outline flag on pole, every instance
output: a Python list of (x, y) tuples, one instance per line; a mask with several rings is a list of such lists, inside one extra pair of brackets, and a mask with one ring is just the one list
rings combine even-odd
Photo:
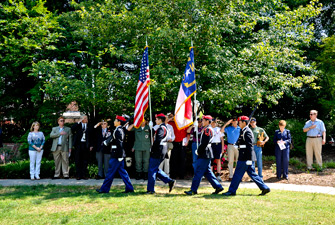
[(191, 98), (194, 94), (196, 91), (195, 70), (194, 61), (194, 54), (193, 47), (191, 47), (190, 50), (190, 54), (183, 77), (178, 96), (175, 110), (175, 114), (174, 118), (176, 125), (179, 130), (183, 129), (187, 127), (193, 123)]
[(148, 52), (148, 46), (146, 46), (143, 55), (142, 59), (140, 72), (139, 77), (136, 94), (135, 103), (134, 124), (134, 128), (139, 128), (144, 119), (144, 114), (148, 107), (148, 93), (149, 95), (148, 87), (150, 83), (149, 69)]

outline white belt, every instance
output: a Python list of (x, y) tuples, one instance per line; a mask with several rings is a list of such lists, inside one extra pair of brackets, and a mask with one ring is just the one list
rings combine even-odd
[(246, 148), (246, 145), (239, 145), (240, 150), (242, 148)]
[(112, 145), (112, 149), (117, 149), (117, 146), (116, 145)]
[(211, 147), (211, 143), (206, 146), (210, 148)]

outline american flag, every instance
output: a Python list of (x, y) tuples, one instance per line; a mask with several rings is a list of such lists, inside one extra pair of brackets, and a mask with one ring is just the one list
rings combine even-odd
[(135, 105), (134, 122), (134, 126), (135, 128), (139, 128), (144, 119), (144, 114), (148, 107), (148, 93), (149, 95), (148, 87), (150, 83), (149, 69), (148, 52), (148, 48), (146, 45), (143, 55), (141, 65), (141, 69), (140, 71), (138, 84), (136, 94)]

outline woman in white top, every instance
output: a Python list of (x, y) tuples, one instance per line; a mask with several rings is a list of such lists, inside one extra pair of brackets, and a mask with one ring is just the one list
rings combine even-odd
[[(217, 126), (217, 119), (213, 119), (211, 124), (214, 133), (213, 138), (211, 145), (213, 153), (214, 159), (214, 163), (216, 163), (217, 172), (216, 176), (219, 182), (220, 181), (221, 182), (222, 181), (221, 176), (221, 158), (224, 152), (224, 138), (223, 140), (224, 135), (221, 131), (221, 128)], [(213, 166), (212, 169), (213, 171)]]
[(38, 181), (40, 179), (39, 175), (40, 173), (40, 169), (41, 161), (43, 153), (43, 147), (45, 142), (45, 138), (43, 132), (39, 131), (40, 126), (39, 122), (35, 121), (31, 126), (30, 131), (28, 137), (29, 148), (30, 166), (30, 174), (31, 180), (35, 180), (35, 177)]

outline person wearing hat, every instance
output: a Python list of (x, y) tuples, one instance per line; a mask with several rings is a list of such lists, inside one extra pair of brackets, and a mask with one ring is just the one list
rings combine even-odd
[[(227, 143), (228, 161), (229, 177), (229, 181), (231, 181), (233, 176), (234, 168), (234, 162), (238, 162), (237, 161), (239, 154), (238, 148), (236, 144), (239, 137), (241, 128), (238, 126), (238, 122), (236, 117), (233, 118), (228, 121), (227, 121), (221, 129), (221, 132), (225, 132), (227, 137)], [(227, 125), (231, 124), (231, 126)]]
[(136, 176), (136, 180), (138, 180), (142, 178), (146, 180), (148, 176), (148, 170), (150, 154), (151, 143), (150, 138), (151, 140), (151, 132), (150, 128), (147, 124), (147, 120), (145, 118), (142, 122), (140, 127), (136, 128), (135, 129), (134, 124), (133, 124), (128, 127), (128, 131), (134, 131), (135, 133), (135, 141), (134, 145), (132, 149), (135, 153)]
[[(192, 164), (195, 174), (195, 168), (197, 157), (197, 156), (195, 153), (199, 144), (200, 144), (200, 138), (203, 127), (202, 126), (202, 120), (201, 118), (197, 118), (198, 126), (198, 132), (196, 132), (196, 129), (194, 124), (192, 124), (187, 130), (187, 134), (189, 139), (192, 133), (192, 146), (191, 144), (192, 150)], [(198, 135), (198, 140), (197, 138), (197, 133)], [(197, 142), (198, 141), (198, 144)]]
[(104, 143), (107, 147), (111, 142), (111, 158), (109, 162), (109, 166), (107, 174), (105, 179), (100, 189), (95, 189), (99, 193), (109, 193), (114, 177), (116, 172), (118, 172), (123, 181), (126, 185), (125, 190), (123, 193), (127, 193), (134, 192), (134, 189), (130, 180), (129, 176), (127, 172), (124, 168), (124, 164), (125, 152), (123, 145), (124, 133), (122, 126), (126, 123), (126, 119), (121, 116), (116, 116), (114, 123), (115, 129), (112, 136), (107, 139)]
[(103, 179), (107, 174), (109, 165), (110, 155), (110, 149), (102, 143), (106, 140), (111, 136), (111, 132), (108, 127), (108, 124), (106, 119), (104, 119), (100, 121), (102, 122), (97, 123), (94, 127), (94, 136), (95, 134), (94, 143), (94, 149), (96, 153), (96, 157), (98, 164), (98, 174), (96, 178), (97, 179)]
[(216, 164), (216, 169), (217, 175), (216, 173), (217, 180), (221, 182), (222, 181), (221, 176), (221, 158), (224, 153), (224, 138), (223, 140), (224, 134), (225, 133), (221, 132), (221, 128), (217, 126), (218, 124), (218, 119), (214, 119), (214, 117), (211, 123), (211, 127), (213, 128), (213, 140), (211, 145), (212, 147), (214, 159), (214, 163)]
[[(263, 165), (262, 162), (262, 148), (264, 145), (269, 139), (269, 138), (264, 129), (256, 125), (256, 118), (252, 117), (251, 117), (250, 121), (251, 131), (253, 132), (254, 138), (253, 144), (254, 146), (254, 151), (256, 158), (258, 171), (258, 175), (263, 179), (262, 170)], [(255, 163), (253, 160), (253, 165), (255, 168)]]
[(159, 126), (155, 132), (153, 146), (152, 144), (149, 162), (148, 177), (147, 190), (147, 194), (155, 194), (155, 188), (154, 190), (156, 178), (157, 177), (162, 181), (169, 184), (169, 192), (171, 192), (175, 185), (176, 181), (172, 179), (163, 171), (159, 167), (161, 163), (165, 158), (167, 154), (167, 148), (163, 146), (167, 144), (168, 130), (165, 124), (166, 117), (162, 112), (154, 117), (156, 117), (155, 122)]
[(231, 183), (229, 187), (228, 192), (223, 193), (223, 195), (228, 196), (236, 195), (236, 191), (246, 171), (249, 176), (256, 184), (262, 191), (260, 195), (264, 195), (270, 192), (270, 188), (263, 182), (262, 178), (257, 175), (254, 167), (252, 164), (252, 157), (253, 141), (254, 139), (253, 134), (249, 127), (248, 128), (249, 118), (246, 116), (242, 116), (238, 118), (239, 126), (241, 129), (240, 135), (238, 141), (239, 155), (236, 167)]
[(202, 119), (203, 127), (204, 127), (201, 133), (200, 144), (198, 148), (195, 152), (198, 156), (195, 167), (195, 174), (193, 178), (191, 187), (192, 188), (188, 191), (183, 192), (188, 195), (193, 195), (197, 194), (197, 191), (201, 181), (202, 177), (205, 176), (215, 190), (212, 194), (217, 194), (224, 190), (224, 189), (215, 176), (211, 169), (211, 159), (213, 158), (213, 154), (211, 146), (211, 143), (213, 139), (213, 130), (210, 124), (213, 118), (209, 115), (205, 115)]

